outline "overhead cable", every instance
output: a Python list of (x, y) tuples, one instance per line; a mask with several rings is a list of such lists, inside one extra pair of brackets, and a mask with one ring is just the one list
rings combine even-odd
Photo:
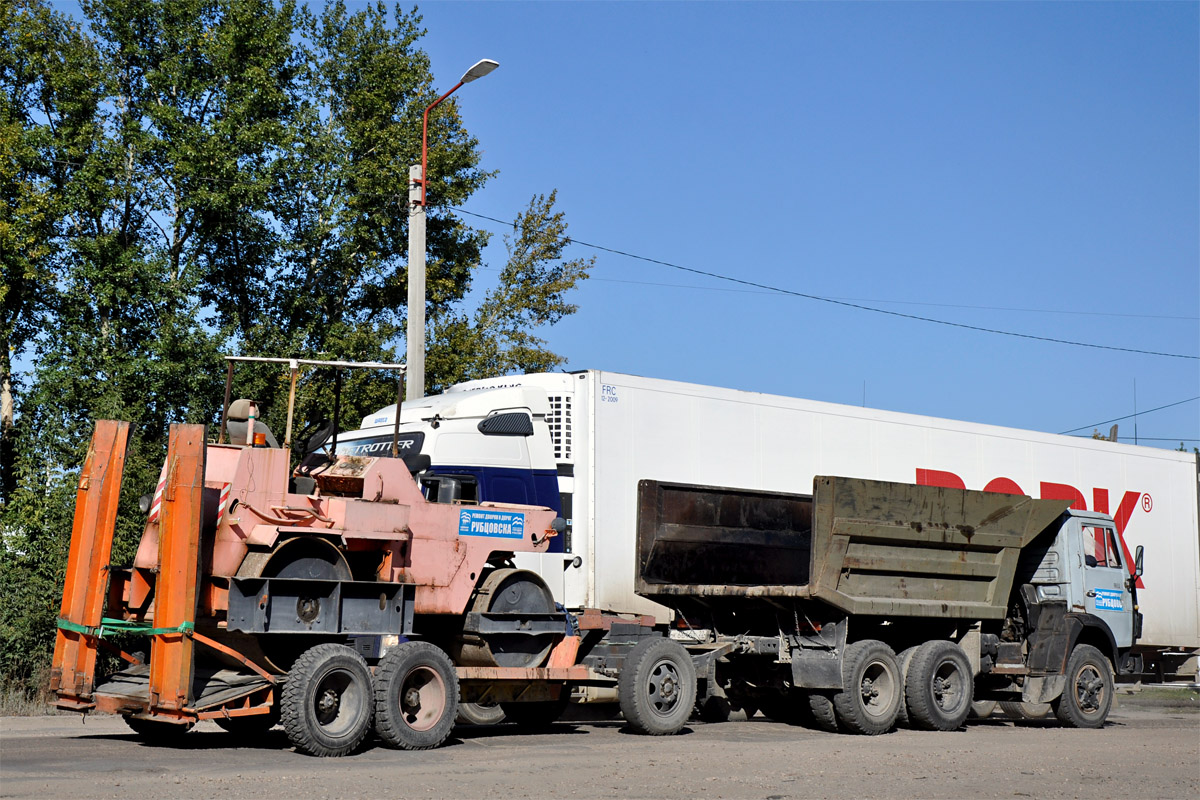
[[(587, 242), (571, 237), (563, 237), (563, 243), (571, 243), (686, 272), (777, 293), (880, 314), (980, 332), (1088, 348), (1200, 361), (1200, 356), (1164, 352), (1091, 343), (990, 328), (883, 309), (838, 299), (810, 294), (673, 263)], [(508, 226), (514, 223), (452, 206), (453, 211)]]

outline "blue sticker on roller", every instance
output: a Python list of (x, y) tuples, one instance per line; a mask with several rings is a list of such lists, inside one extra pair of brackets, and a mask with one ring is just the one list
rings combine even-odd
[(1095, 590), (1095, 610), (1124, 611), (1123, 594), (1120, 590), (1096, 588)]
[(518, 539), (524, 537), (524, 515), (520, 513), (475, 509), (464, 509), (460, 511), (459, 536), (479, 536)]

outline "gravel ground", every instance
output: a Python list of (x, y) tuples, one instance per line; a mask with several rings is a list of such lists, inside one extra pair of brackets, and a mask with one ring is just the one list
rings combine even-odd
[(756, 798), (763, 800), (822, 797), (935, 798), (983, 797), (1194, 798), (1200, 796), (1200, 715), (1195, 708), (1120, 697), (1108, 724), (1101, 730), (1068, 730), (1051, 723), (1013, 723), (1000, 717), (974, 722), (954, 734), (902, 730), (880, 737), (837, 736), (737, 714), (725, 724), (691, 723), (680, 736), (657, 738), (629, 735), (621, 722), (562, 722), (543, 734), (523, 734), (513, 726), (457, 729), (447, 746), (430, 752), (395, 752), (372, 743), (358, 755), (340, 759), (318, 759), (294, 754), (280, 728), (246, 745), (206, 722), (187, 735), (180, 746), (158, 746), (138, 740), (117, 717), (93, 716), (84, 724), (75, 715), (0, 719), (0, 798), (292, 798), (493, 798)]

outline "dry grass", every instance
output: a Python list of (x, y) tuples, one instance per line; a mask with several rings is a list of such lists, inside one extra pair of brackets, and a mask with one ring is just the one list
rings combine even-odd
[(0, 716), (43, 716), (61, 713), (52, 704), (52, 698), (47, 689), (48, 681), (44, 675), (38, 674), (33, 681), (26, 682), (0, 678)]

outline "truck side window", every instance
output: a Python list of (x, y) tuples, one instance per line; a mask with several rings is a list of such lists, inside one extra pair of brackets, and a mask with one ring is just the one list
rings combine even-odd
[(1085, 564), (1090, 567), (1104, 567), (1117, 568), (1121, 566), (1119, 549), (1116, 544), (1114, 531), (1108, 528), (1093, 526), (1083, 528)]
[(1102, 528), (1098, 530), (1105, 540), (1105, 565), (1111, 568), (1121, 568), (1120, 550), (1115, 538), (1115, 533), (1112, 529), (1106, 528)]

